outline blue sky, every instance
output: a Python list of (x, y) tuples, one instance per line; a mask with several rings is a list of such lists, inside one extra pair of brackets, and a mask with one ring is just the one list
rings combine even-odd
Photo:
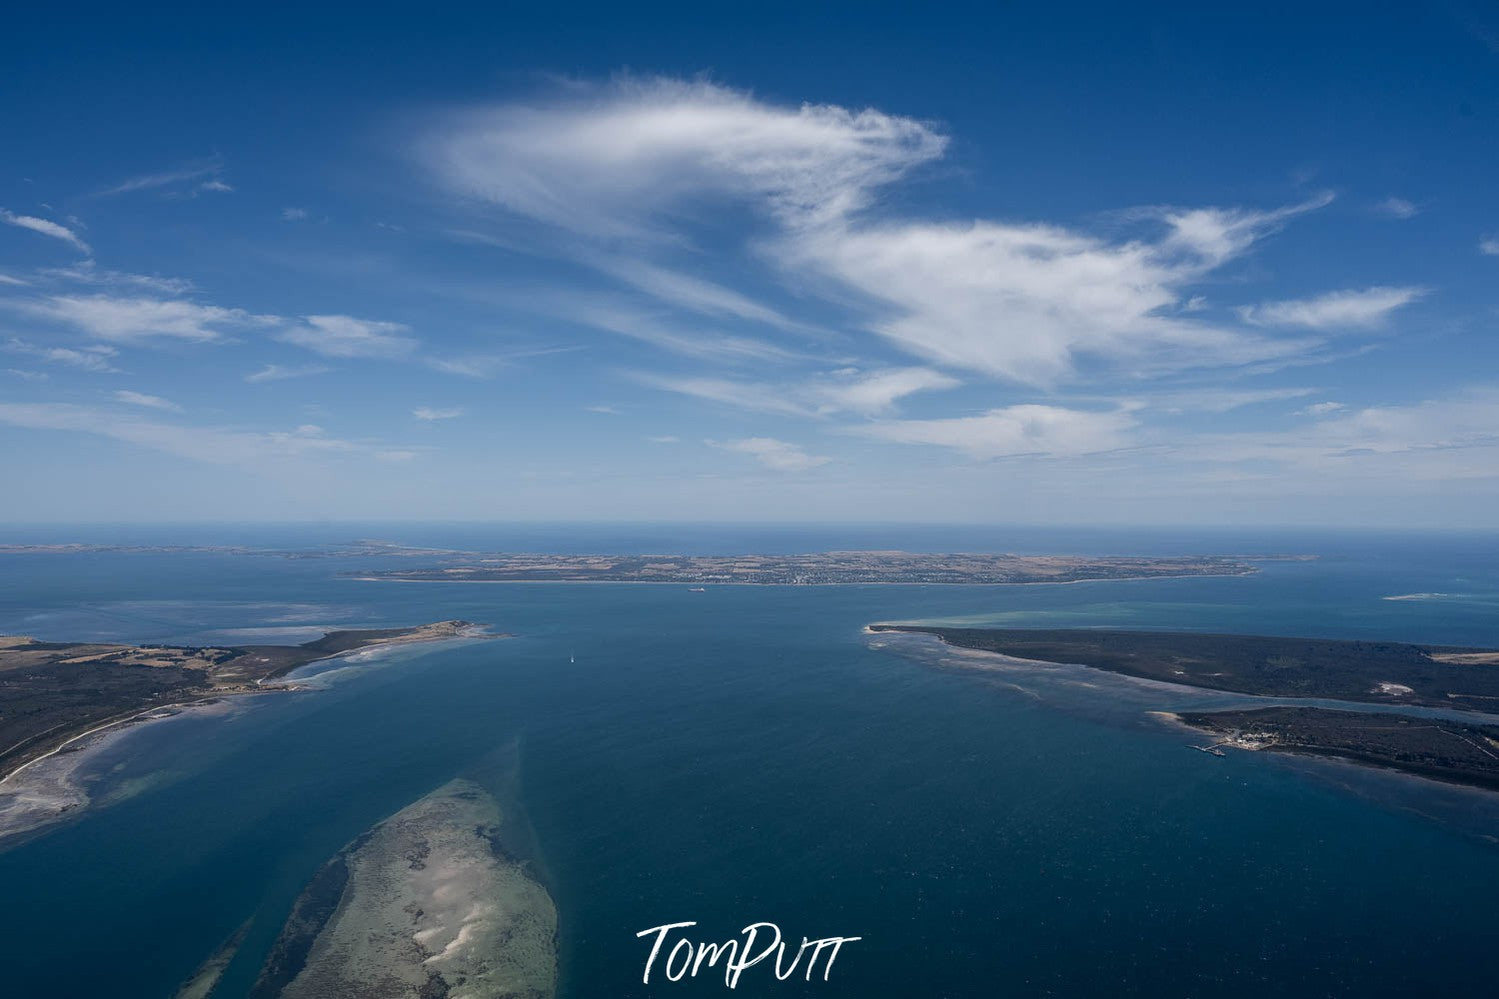
[(19, 14), (0, 105), (0, 435), (9, 473), (0, 519), (112, 521), (377, 518), (1311, 524), (1495, 527), (1499, 490), (1499, 17), (1481, 5), (1384, 10), (1307, 4), (1205, 12), (1201, 7), (768, 5), (730, 14), (697, 6), (518, 10), (429, 6), (404, 13), (153, 7), (52, 21), (38, 9)]

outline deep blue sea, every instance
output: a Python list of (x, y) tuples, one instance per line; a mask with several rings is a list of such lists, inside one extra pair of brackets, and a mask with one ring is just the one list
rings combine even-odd
[(958, 621), (1022, 626), (1133, 627), (1396, 640), (1499, 647), (1499, 536), (864, 527), (479, 527), (412, 525), (4, 529), (0, 541), (221, 544), (300, 548), (367, 538), (491, 551), (781, 553), (846, 548), (1135, 554), (1307, 553), (1317, 561), (1268, 562), (1257, 576), (1014, 587), (708, 587), (614, 584), (420, 584), (341, 579), (348, 570), (422, 564), (421, 558), (305, 558), (194, 552), (0, 555), (0, 631), (57, 640), (199, 643), (307, 639), (326, 627), (401, 626), (461, 616), (517, 637), (406, 650), (324, 673), (319, 690), (241, 699), (226, 717), (185, 716), (135, 729), (91, 764), (96, 808), (0, 855), (0, 996), (165, 998), (243, 922), (254, 921), (216, 997), (243, 997), (298, 892), (324, 861), (371, 825), (457, 775), (480, 780), (502, 797), (512, 849), (531, 859), (559, 905), (562, 994), (568, 999), (727, 994), (721, 977), (640, 985), (647, 947), (638, 930), (694, 919), (696, 938), (726, 940), (751, 921), (775, 921), (790, 937), (851, 936), (828, 980), (776, 982), (763, 965), (746, 971), (735, 994), (910, 999), (1012, 996), (1353, 996), (1493, 994), (1499, 975), (1499, 797), (1336, 764), (1238, 752), (1220, 760), (1188, 749), (1192, 736), (1154, 722), (1146, 712), (1222, 700), (1079, 669), (988, 678), (933, 667), (934, 650), (917, 642), (885, 648), (861, 630), (872, 621)]

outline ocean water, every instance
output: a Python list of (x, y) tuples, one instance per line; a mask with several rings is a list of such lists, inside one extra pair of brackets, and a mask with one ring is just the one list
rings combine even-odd
[(415, 544), (539, 551), (813, 551), (847, 547), (1109, 553), (1310, 553), (1317, 561), (1267, 563), (1257, 576), (1018, 587), (713, 587), (699, 594), (677, 585), (373, 583), (340, 578), (338, 572), (408, 563), (391, 558), (306, 559), (198, 553), (0, 556), (0, 631), (48, 638), (183, 642), (301, 639), (327, 626), (398, 626), (461, 616), (517, 637), (403, 650), (321, 673), (319, 691), (239, 699), (226, 717), (185, 716), (136, 729), (89, 765), (97, 808), (0, 854), (0, 995), (166, 997), (242, 923), (253, 922), (217, 996), (244, 996), (298, 891), (327, 858), (372, 824), (457, 775), (481, 780), (505, 802), (511, 848), (531, 859), (559, 905), (562, 994), (569, 998), (724, 994), (722, 976), (641, 985), (648, 945), (635, 933), (664, 923), (695, 920), (694, 940), (727, 940), (752, 921), (775, 921), (789, 937), (853, 936), (827, 980), (775, 982), (764, 964), (744, 972), (737, 994), (891, 997), (1490, 994), (1499, 975), (1494, 899), (1499, 897), (1499, 797), (1328, 763), (1242, 753), (1218, 759), (1187, 750), (1192, 737), (1150, 721), (1147, 711), (1213, 703), (1214, 698), (1080, 670), (987, 678), (934, 668), (931, 645), (870, 638), (864, 624), (890, 620), (1186, 629), (1499, 646), (1499, 540), (1496, 536), (1093, 532), (881, 528), (368, 526), (11, 530), (0, 540), (308, 546), (374, 536)]

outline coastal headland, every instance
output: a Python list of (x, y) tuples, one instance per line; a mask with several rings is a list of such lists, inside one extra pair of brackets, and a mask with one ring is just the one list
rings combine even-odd
[(482, 627), (466, 621), (449, 620), (407, 628), (332, 631), (304, 644), (199, 647), (47, 642), (21, 636), (0, 636), (0, 780), (86, 734), (173, 706), (266, 690), (266, 683), (312, 662), (368, 648), (484, 635)]
[(996, 653), (1015, 659), (1088, 666), (1135, 677), (1229, 692), (1274, 697), (1324, 698), (1376, 704), (1402, 704), (1484, 711), (1499, 709), (1499, 671), (1476, 664), (1482, 657), (1497, 655), (1493, 650), (1380, 642), (1181, 632), (1076, 629), (963, 628), (875, 623), (869, 630), (929, 634), (954, 647)]
[[(868, 631), (928, 634), (955, 648), (997, 654), (1010, 666), (1027, 663), (1081, 665), (1128, 676), (1226, 692), (1276, 698), (1313, 698), (1348, 702), (1349, 710), (1315, 706), (1277, 706), (1235, 710), (1175, 713), (1169, 717), (1217, 738), (1203, 750), (1221, 755), (1221, 747), (1286, 752), (1343, 759), (1439, 780), (1499, 790), (1499, 726), (1356, 708), (1359, 704), (1401, 705), (1485, 713), (1499, 707), (1499, 651), (1475, 648), (1264, 636), (1083, 629), (957, 628), (875, 623)], [(981, 656), (961, 662), (961, 669), (992, 669)]]

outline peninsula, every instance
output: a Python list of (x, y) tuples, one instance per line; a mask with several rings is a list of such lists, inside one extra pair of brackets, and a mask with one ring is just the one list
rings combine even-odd
[(264, 689), (262, 684), (308, 663), (371, 647), (480, 635), (482, 628), (467, 621), (450, 620), (409, 628), (335, 631), (303, 644), (199, 647), (47, 642), (20, 636), (0, 636), (0, 781), (36, 758), (50, 754), (77, 737), (156, 709)]
[(1485, 711), (1499, 708), (1499, 651), (1461, 647), (1427, 646), (1400, 643), (1198, 633), (1079, 629), (958, 628), (876, 623), (869, 630), (930, 634), (955, 647), (996, 653), (1015, 659), (1088, 666), (1130, 676), (1228, 692), (1275, 697), (1323, 698), (1378, 704), (1406, 704)]
[(1223, 556), (1154, 557), (953, 553), (939, 554), (892, 551), (834, 551), (822, 553), (778, 555), (582, 555), (496, 554), (455, 560), (438, 566), (344, 573), (363, 580), (434, 582), (651, 582), (692, 584), (831, 585), (892, 583), (979, 585), (1069, 582), (1195, 576), (1237, 576), (1257, 571), (1252, 562), (1266, 559)]
[[(1335, 699), (1343, 702), (1490, 711), (1499, 707), (1499, 650), (1410, 644), (1241, 635), (1077, 629), (956, 628), (875, 623), (869, 631), (929, 634), (954, 647), (1003, 655), (1011, 666), (1029, 663), (1081, 665), (1129, 676), (1213, 690), (1269, 697)], [(1499, 727), (1385, 712), (1297, 706), (1177, 713), (1169, 717), (1217, 738), (1206, 750), (1219, 753), (1219, 747), (1296, 753), (1344, 759), (1445, 781), (1499, 790)], [(965, 665), (979, 671), (990, 667), (977, 657)]]

